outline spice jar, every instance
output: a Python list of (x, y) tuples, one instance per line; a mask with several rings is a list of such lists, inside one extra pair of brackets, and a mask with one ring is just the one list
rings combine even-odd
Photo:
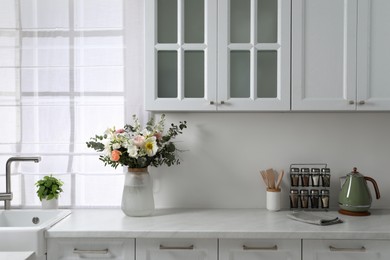
[(301, 208), (308, 208), (309, 204), (309, 194), (308, 190), (303, 189), (301, 190), (300, 191), (300, 196)]
[(321, 177), (322, 187), (330, 187), (330, 169), (328, 168), (322, 168), (321, 171)]
[(320, 169), (318, 168), (312, 168), (311, 171), (311, 177), (312, 185), (313, 187), (317, 187), (319, 186), (320, 178)]
[(290, 208), (298, 208), (298, 200), (299, 196), (298, 191), (297, 189), (291, 189), (290, 192)]
[(324, 208), (329, 208), (329, 190), (321, 190), (321, 207)]
[(309, 185), (310, 180), (310, 176), (309, 172), (310, 174), (309, 168), (301, 168), (301, 182), (303, 187), (308, 187)]
[(291, 186), (295, 187), (299, 186), (299, 168), (291, 168), (290, 176)]
[(319, 194), (319, 190), (315, 189), (311, 189), (313, 190), (310, 190), (310, 196), (311, 208), (319, 208), (319, 198), (320, 198)]

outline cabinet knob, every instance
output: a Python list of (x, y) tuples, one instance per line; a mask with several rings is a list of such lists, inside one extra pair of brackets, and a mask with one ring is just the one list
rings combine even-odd
[(210, 105), (214, 105), (216, 103), (214, 101), (210, 101)]
[(225, 104), (225, 101), (221, 101), (220, 103), (221, 105)]
[(351, 105), (355, 104), (356, 103), (352, 100), (350, 100), (349, 103)]
[(364, 99), (363, 101), (362, 99), (360, 102), (359, 100), (359, 105), (364, 105), (365, 103)]

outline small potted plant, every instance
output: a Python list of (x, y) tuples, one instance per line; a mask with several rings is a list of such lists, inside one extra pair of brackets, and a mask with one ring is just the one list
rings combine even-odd
[(35, 185), (38, 189), (37, 190), (37, 194), (39, 198), (42, 203), (42, 208), (45, 209), (57, 209), (58, 207), (58, 198), (61, 192), (63, 192), (62, 188), (63, 182), (60, 180), (51, 175), (49, 176), (45, 176), (41, 179), (36, 182)]

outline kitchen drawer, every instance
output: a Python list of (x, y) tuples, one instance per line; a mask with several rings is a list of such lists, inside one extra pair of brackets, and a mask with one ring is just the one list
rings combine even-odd
[(219, 260), (301, 260), (301, 239), (220, 239), (219, 244), (220, 255)]
[(347, 259), (360, 260), (388, 260), (390, 255), (390, 240), (303, 240), (303, 260), (343, 260)]
[(134, 260), (134, 239), (130, 239), (86, 238), (54, 238), (52, 239), (48, 239), (48, 260), (65, 260), (88, 259), (104, 259), (127, 260)]
[(148, 239), (136, 239), (136, 259), (139, 260), (216, 260), (218, 256), (217, 255), (217, 248), (218, 244), (217, 239), (173, 239), (169, 238), (153, 239)]

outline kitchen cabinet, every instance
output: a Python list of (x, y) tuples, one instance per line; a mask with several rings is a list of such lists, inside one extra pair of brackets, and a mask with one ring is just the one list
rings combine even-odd
[(217, 239), (171, 239), (167, 238), (157, 239), (145, 239), (141, 238), (137, 240), (136, 260), (181, 260), (185, 259), (188, 260), (218, 260), (218, 244)]
[(301, 239), (220, 239), (219, 246), (219, 260), (289, 260), (301, 260)]
[(222, 110), (233, 111), (290, 110), (290, 19), (291, 1), (285, 0), (147, 0), (145, 6), (145, 42), (145, 86), (145, 106), (147, 110), (178, 111), (211, 111)]
[(390, 65), (390, 54), (385, 51), (390, 43), (390, 18), (388, 14), (390, 7), (390, 2), (385, 0), (374, 1), (368, 0), (359, 1), (355, 0), (297, 0), (292, 2), (292, 110), (390, 110), (390, 81), (387, 69)]
[(389, 75), (390, 59), (390, 54), (387, 50), (390, 43), (390, 18), (389, 14), (390, 10), (390, 1), (386, 0), (359, 0), (358, 5), (358, 19), (357, 70), (357, 101), (363, 105), (358, 106), (358, 110), (390, 110), (390, 79)]
[(104, 259), (127, 260), (134, 260), (135, 250), (134, 244), (135, 244), (134, 239), (99, 238), (57, 238), (53, 239), (48, 239), (48, 247), (47, 260), (56, 260), (60, 259), (64, 260), (87, 259)]
[(357, 0), (293, 0), (292, 6), (292, 110), (355, 110), (356, 104), (356, 42)]
[(303, 256), (302, 260), (326, 260), (330, 259), (335, 260), (343, 260), (347, 259), (362, 260), (381, 260), (388, 259), (390, 254), (390, 241), (386, 240), (303, 240)]

